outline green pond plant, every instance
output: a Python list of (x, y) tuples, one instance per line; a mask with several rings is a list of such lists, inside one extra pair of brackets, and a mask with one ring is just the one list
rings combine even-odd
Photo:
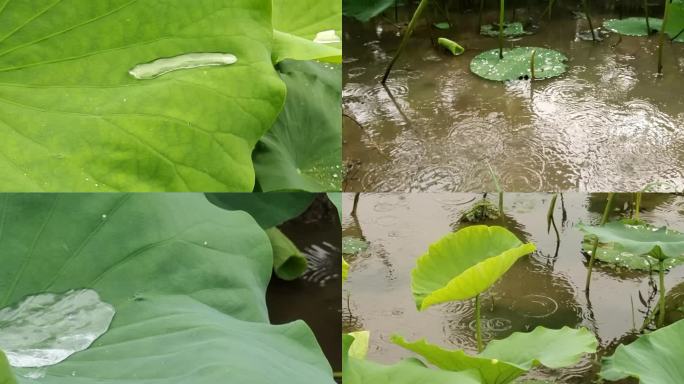
[(391, 60), (386, 69), (381, 82), (384, 85), (386, 82), (394, 65), (398, 59), (405, 48), (422, 14), (429, 4), (430, 0), (421, 0), (411, 19), (398, 48), (397, 51)]
[(535, 251), (535, 245), (530, 243), (523, 244), (513, 233), (502, 227), (478, 225), (464, 228), (446, 236), (430, 246), (428, 252), (419, 258), (411, 276), (411, 288), (418, 311), (423, 311), (434, 305), (459, 300), (475, 299), (476, 319), (476, 334), (478, 350), (482, 350), (483, 346), (480, 313), (480, 294), (486, 291), (504, 275), (518, 259)]
[[(591, 279), (594, 265), (596, 258), (597, 251), (599, 243), (598, 237), (593, 238), (592, 248), (590, 254), (590, 259), (587, 268), (587, 273), (585, 285), (585, 293), (588, 293), (590, 291)], [(612, 207), (615, 197), (615, 193), (609, 193), (607, 199), (606, 205), (599, 225), (603, 225), (607, 223)]]
[[(0, 308), (13, 308), (26, 297), (84, 289), (95, 290), (102, 301), (112, 306), (116, 312), (109, 329), (88, 348), (70, 356), (64, 361), (41, 369), (42, 379), (31, 379), (32, 368), (9, 367), (0, 352), (0, 382), (28, 384), (38, 382), (58, 384), (107, 382), (127, 384), (158, 382), (173, 384), (214, 384), (228, 377), (253, 384), (334, 383), (332, 370), (309, 327), (302, 320), (280, 325), (271, 325), (265, 296), (274, 268), (273, 246), (263, 228), (288, 219), (285, 206), (272, 210), (273, 217), (248, 213), (257, 203), (234, 204), (230, 210), (218, 207), (201, 194), (5, 194), (0, 197), (3, 217), (12, 218), (12, 225), (5, 225), (0, 243), (2, 266), (0, 273)], [(0, 334), (7, 325), (4, 319), (0, 324)]]
[(613, 243), (621, 249), (636, 255), (648, 256), (656, 260), (659, 277), (659, 284), (658, 289), (660, 297), (658, 313), (657, 326), (663, 327), (666, 313), (665, 300), (666, 287), (664, 278), (668, 263), (674, 260), (680, 261), (684, 254), (684, 234), (665, 228), (667, 227), (656, 228), (647, 224), (632, 224), (628, 222), (612, 222), (602, 226), (591, 226), (579, 225), (580, 230), (597, 237), (602, 243)]
[(684, 382), (684, 365), (680, 362), (684, 361), (684, 320), (680, 320), (666, 327), (657, 330), (651, 333), (641, 336), (631, 344), (618, 346), (613, 355), (603, 359), (600, 375), (604, 380), (615, 381), (631, 378), (637, 379), (640, 384), (678, 384)]

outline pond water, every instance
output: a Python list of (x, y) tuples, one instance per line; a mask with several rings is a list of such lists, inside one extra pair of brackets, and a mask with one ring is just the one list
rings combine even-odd
[[(553, 328), (584, 326), (594, 332), (601, 343), (598, 357), (611, 354), (618, 343), (629, 343), (635, 339), (634, 327), (641, 328), (646, 308), (639, 298), (639, 293), (648, 302), (651, 292), (648, 274), (616, 270), (600, 263), (594, 271), (589, 301), (585, 296), (586, 260), (581, 251), (582, 233), (575, 228), (578, 223), (598, 223), (606, 200), (606, 194), (589, 195), (577, 193), (563, 194), (568, 219), (562, 221), (560, 198), (554, 214), (562, 238), (557, 252), (555, 232), (547, 233), (546, 216), (551, 194), (505, 194), (506, 227), (524, 241), (535, 242), (539, 251), (519, 260), (490, 291), (491, 295), (484, 295), (482, 311), (485, 340), (504, 338), (516, 331), (529, 331), (538, 326)], [(392, 364), (413, 354), (389, 342), (391, 334), (399, 334), (410, 340), (424, 338), (433, 343), (452, 349), (462, 348), (474, 353), (476, 349), (473, 301), (447, 303), (418, 313), (410, 290), (410, 275), (417, 258), (426, 252), (430, 244), (461, 227), (460, 218), (483, 195), (460, 193), (424, 193), (420, 194), (361, 194), (355, 217), (350, 214), (353, 202), (353, 194), (345, 194), (343, 235), (365, 238), (369, 243), (368, 249), (348, 259), (352, 267), (343, 288), (343, 320), (345, 331), (367, 330), (371, 332), (370, 360)], [(645, 195), (642, 204), (642, 218), (652, 224), (684, 230), (684, 197), (669, 195)], [(576, 367), (554, 371), (537, 370), (528, 377), (568, 384), (592, 382), (600, 367), (593, 357), (585, 357)], [(666, 275), (666, 286), (671, 289), (677, 286), (680, 292), (684, 281), (684, 266), (678, 266)], [(631, 207), (629, 196), (617, 195), (614, 216), (626, 213)], [(489, 195), (489, 199), (497, 205), (497, 196)], [(486, 224), (500, 225), (500, 220)], [(649, 302), (654, 306), (656, 298)]]
[(267, 291), (267, 302), (272, 323), (280, 324), (302, 319), (311, 327), (328, 360), (335, 371), (341, 371), (341, 335), (340, 312), (341, 294), (340, 265), (341, 253), (340, 222), (336, 210), (326, 199), (318, 198), (304, 214), (283, 224), (280, 228), (297, 246), (307, 258), (309, 266), (303, 277), (294, 281), (284, 281), (273, 277)]
[[(385, 88), (379, 82), (400, 41), (399, 30), (391, 14), (364, 23), (344, 18), (344, 159), (348, 169), (345, 190), (384, 192), (405, 191), (449, 191), (468, 192), (493, 189), (487, 161), (499, 177), (504, 190), (527, 192), (557, 190), (608, 191), (635, 191), (652, 182), (664, 182), (659, 191), (684, 190), (684, 43), (666, 43), (664, 55), (664, 77), (657, 78), (657, 38), (621, 37), (613, 33), (604, 41), (596, 44), (576, 38), (576, 33), (588, 29), (585, 19), (575, 18), (569, 9), (557, 8), (552, 20), (538, 20), (538, 29), (534, 35), (506, 41), (505, 47), (534, 46), (558, 50), (568, 57), (568, 72), (560, 77), (539, 81), (491, 82), (470, 73), (469, 64), (477, 54), (497, 47), (497, 39), (481, 36), (477, 31), (477, 14), (451, 14), (457, 31), (428, 30), (424, 25), (417, 30), (393, 70)], [(434, 38), (446, 36), (466, 47), (464, 55), (454, 57), (431, 44), (430, 35)], [(619, 17), (615, 14), (594, 14), (594, 25), (601, 25), (604, 19)], [(531, 15), (537, 20), (538, 13), (528, 14), (520, 9), (516, 19), (525, 22)], [(485, 22), (497, 20), (495, 13), (487, 12)], [(399, 15), (400, 23), (409, 17)]]

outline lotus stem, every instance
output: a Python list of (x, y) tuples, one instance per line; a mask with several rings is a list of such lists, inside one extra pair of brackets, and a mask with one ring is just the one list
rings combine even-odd
[(659, 307), (659, 314), (657, 323), (657, 327), (660, 328), (664, 326), (665, 318), (665, 310), (666, 312), (665, 303), (665, 278), (664, 280), (665, 272), (665, 265), (664, 260), (660, 259), (659, 262), (659, 292), (660, 296)]
[(556, 235), (557, 243), (560, 243), (560, 235), (554, 220), (554, 213), (557, 200), (558, 196), (558, 194), (554, 194), (554, 195), (551, 200), (551, 201), (547, 215), (547, 232), (551, 231), (550, 230), (550, 227), (553, 227)]
[(484, 0), (480, 0), (479, 18), (478, 21), (478, 33), (480, 33), (482, 26), (483, 20), (484, 4)]
[(593, 26), (593, 22), (592, 22), (589, 10), (588, 1), (589, 0), (582, 0), (584, 10), (586, 18), (588, 22), (593, 42), (597, 41)]
[(478, 353), (482, 352), (483, 348), (482, 332), (481, 327), (481, 313), (480, 309), (481, 305), (480, 300), (480, 295), (478, 294), (475, 298), (475, 306), (476, 328), (476, 333), (477, 347)]
[(394, 10), (395, 22), (399, 23), (398, 22), (398, 1), (400, 0), (395, 0), (394, 5)]
[(501, 60), (504, 58), (503, 53), (503, 46), (504, 28), (504, 24), (505, 0), (500, 0), (499, 21), (499, 56)]
[(553, 0), (549, 0), (548, 9), (548, 17), (550, 21), (552, 17), (552, 11), (554, 4), (555, 1)]
[(638, 221), (640, 220), (640, 210), (642, 199), (642, 193), (641, 191), (636, 193), (636, 196), (635, 201), (636, 199), (635, 206), (634, 219)]
[(643, 4), (645, 15), (647, 31), (647, 36), (649, 36), (651, 35), (651, 31), (649, 17), (649, 9), (648, 0), (644, 0)]
[(504, 208), (504, 193), (503, 191), (499, 191), (498, 196), (498, 203), (499, 211), (502, 223), (505, 223)]
[(351, 212), (352, 217), (353, 216), (356, 216), (357, 209), (360, 197), (360, 193), (356, 192), (358, 193), (355, 193), (353, 203), (353, 208)]
[(420, 17), (427, 6), (430, 0), (421, 0), (416, 10), (413, 15), (397, 51), (387, 67), (384, 75), (381, 82), (384, 85), (389, 77), (392, 67), (400, 56), (405, 47), (417, 24)]
[(658, 57), (658, 75), (662, 74), (663, 65), (662, 63), (663, 55), (663, 51), (665, 39), (666, 30), (669, 17), (670, 5), (670, 0), (665, 0), (665, 8), (663, 20), (659, 38)]
[(530, 79), (532, 82), (535, 78), (535, 62), (536, 50), (533, 50), (531, 55), (530, 66), (531, 76), (530, 74)]
[[(593, 242), (592, 247), (592, 251), (590, 256), (590, 260), (588, 266), (585, 288), (585, 292), (588, 296), (590, 290), (591, 278), (597, 250), (598, 248), (598, 237), (596, 237)], [(614, 200), (615, 194), (610, 192), (608, 195), (607, 201), (600, 224), (602, 226), (607, 222), (612, 205)]]

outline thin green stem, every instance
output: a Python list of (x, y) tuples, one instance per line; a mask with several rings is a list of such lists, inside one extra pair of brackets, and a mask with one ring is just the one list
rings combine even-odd
[(671, 0), (665, 0), (665, 8), (662, 26), (660, 31), (658, 53), (658, 74), (662, 74), (663, 64), (662, 65), (664, 42), (665, 44), (665, 38), (666, 30), (669, 18)]
[(499, 24), (499, 55), (500, 59), (504, 59), (503, 52), (504, 30), (504, 24), (505, 0), (500, 0)]
[(638, 192), (637, 191), (635, 201), (636, 199), (635, 206), (634, 219), (638, 221), (640, 220), (640, 210), (642, 199), (642, 192)]
[(411, 20), (404, 35), (397, 51), (387, 67), (384, 75), (381, 82), (383, 85), (385, 84), (396, 61), (397, 61), (405, 47), (417, 24), (420, 17), (427, 6), (430, 0), (421, 0), (416, 10), (413, 15)]
[(476, 328), (476, 333), (477, 345), (478, 353), (483, 351), (483, 347), (482, 333), (481, 326), (481, 314), (480, 305), (481, 307), (480, 299), (480, 295), (475, 296), (475, 306)]
[(659, 309), (659, 314), (658, 318), (657, 327), (660, 328), (664, 326), (666, 309), (665, 308), (665, 267), (664, 260), (659, 260), (659, 292), (660, 296)]
[(531, 55), (530, 66), (530, 73), (531, 71), (530, 79), (532, 82), (535, 78), (535, 62), (536, 50), (533, 50)]
[(482, 26), (483, 21), (484, 5), (484, 0), (480, 0), (480, 5), (478, 23), (478, 31), (476, 32), (480, 33)]
[(644, 0), (643, 3), (644, 10), (645, 14), (646, 23), (647, 31), (647, 36), (650, 36), (651, 34), (651, 30), (649, 16), (649, 9), (648, 0)]
[[(597, 249), (598, 249), (598, 237), (596, 237), (593, 242), (592, 247), (588, 268), (585, 286), (585, 292), (588, 296), (590, 290), (591, 278), (593, 270), (593, 266), (595, 261)], [(604, 209), (603, 215), (600, 224), (602, 226), (607, 222), (611, 209), (614, 200), (615, 194), (610, 192), (607, 199), (607, 203)]]

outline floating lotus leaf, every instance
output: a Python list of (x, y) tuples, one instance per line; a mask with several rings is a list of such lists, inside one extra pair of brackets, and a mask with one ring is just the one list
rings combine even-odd
[(352, 17), (360, 21), (365, 22), (385, 11), (388, 8), (395, 4), (395, 0), (343, 0), (343, 14), (346, 16)]
[(383, 365), (350, 356), (349, 352), (355, 339), (351, 334), (343, 335), (343, 384), (414, 384), (419, 383), (442, 384), (481, 384), (480, 378), (476, 371), (462, 372), (453, 372), (430, 369), (417, 359), (406, 359), (394, 365)]
[(605, 28), (613, 32), (629, 36), (647, 36), (658, 31), (662, 28), (662, 19), (654, 18), (649, 18), (649, 24), (652, 31), (648, 31), (646, 19), (642, 17), (632, 17), (624, 19), (610, 19), (605, 21), (603, 25)]
[(368, 248), (368, 243), (364, 240), (360, 238), (351, 236), (346, 236), (342, 238), (342, 253), (344, 254), (353, 255), (362, 252)]
[(580, 224), (578, 227), (583, 231), (591, 235), (598, 236), (600, 243), (614, 243), (621, 249), (628, 252), (639, 255), (644, 255), (649, 254), (660, 258), (664, 260), (671, 258), (681, 258), (684, 253), (684, 234), (679, 232), (667, 229), (666, 227), (658, 228), (645, 224), (635, 225), (623, 222), (612, 222), (602, 226), (588, 226)]
[(424, 310), (433, 305), (455, 300), (464, 300), (472, 298), (488, 289), (520, 258), (535, 251), (535, 244), (523, 244), (513, 233), (502, 227), (491, 227), (480, 225), (465, 228), (450, 234), (430, 246), (428, 252), (419, 258), (412, 272), (412, 291), (418, 310)]
[[(599, 243), (596, 254), (596, 259), (602, 262), (618, 267), (632, 270), (655, 271), (659, 271), (659, 264), (656, 258), (646, 255), (639, 255), (623, 250), (619, 245), (617, 246), (613, 243)], [(586, 235), (582, 245), (584, 251), (590, 253), (593, 249), (594, 236)], [(684, 259), (679, 259), (673, 258), (665, 261), (665, 268), (669, 269), (677, 265), (684, 263)]]
[(514, 333), (506, 339), (491, 341), (479, 355), (468, 355), (462, 350), (447, 350), (435, 345), (430, 344), (423, 340), (411, 343), (398, 336), (392, 338), (393, 342), (420, 355), (436, 366), (442, 369), (456, 372), (474, 370), (478, 371), (484, 384), (505, 384), (510, 383), (531, 369), (540, 365), (554, 369), (571, 366), (578, 363), (582, 356), (587, 353), (595, 353), (599, 342), (592, 333), (585, 328), (577, 329), (566, 327), (559, 330), (553, 330), (542, 327), (538, 327), (530, 333)]
[[(525, 31), (522, 23), (518, 22), (504, 24), (504, 28), (503, 33), (505, 37), (516, 37), (533, 34), (531, 32)], [(480, 32), (483, 35), (491, 37), (499, 37), (499, 26), (492, 24), (482, 25)]]
[(679, 384), (684, 382), (684, 329), (684, 319), (650, 334), (642, 336), (634, 342), (628, 345), (620, 345), (612, 356), (603, 359), (602, 369), (600, 375), (603, 379), (611, 381), (621, 380), (630, 377), (637, 378), (641, 384)]
[(439, 22), (433, 24), (434, 27), (441, 30), (447, 30), (450, 28), (450, 24), (447, 22)]
[(482, 199), (476, 203), (462, 215), (460, 219), (462, 222), (475, 223), (481, 223), (485, 221), (496, 220), (500, 218), (500, 213), (498, 207), (486, 199)]
[(531, 72), (531, 59), (533, 51), (535, 52), (535, 71), (534, 75), (535, 79), (543, 79), (558, 76), (562, 74), (566, 71), (566, 65), (567, 57), (560, 52), (544, 48), (526, 47), (521, 47), (510, 49), (504, 49), (504, 59), (500, 59), (498, 49), (483, 52), (472, 60), (470, 66), (471, 71), (479, 76), (489, 80), (500, 81), (517, 80), (530, 78)]

